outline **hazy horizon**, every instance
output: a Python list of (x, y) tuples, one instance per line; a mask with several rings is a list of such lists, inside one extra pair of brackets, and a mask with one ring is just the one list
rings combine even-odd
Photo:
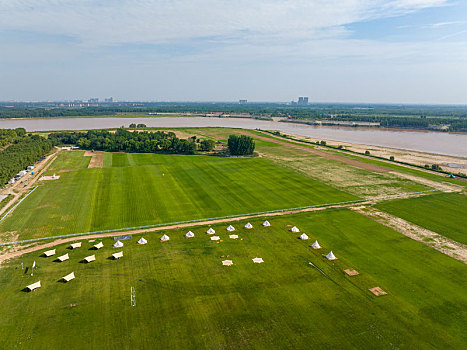
[(252, 102), (288, 102), (307, 95), (311, 103), (467, 105), (467, 3), (456, 0), (269, 0), (226, 2), (200, 0), (169, 2), (160, 0), (128, 1), (110, 1), (32, 0), (27, 2), (0, 2), (0, 101), (58, 101), (112, 97), (119, 101), (152, 102), (235, 102), (242, 98)]

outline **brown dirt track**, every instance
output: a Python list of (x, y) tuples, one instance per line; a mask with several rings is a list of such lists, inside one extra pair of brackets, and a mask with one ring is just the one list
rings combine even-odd
[(91, 158), (88, 168), (102, 168), (103, 166), (104, 156), (104, 152), (100, 151), (85, 151), (84, 156), (90, 156)]

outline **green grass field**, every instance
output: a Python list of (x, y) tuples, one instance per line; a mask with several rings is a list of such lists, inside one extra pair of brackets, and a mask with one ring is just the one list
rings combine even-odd
[(467, 195), (458, 193), (451, 193), (447, 194), (440, 194), (420, 197), (416, 198), (391, 201), (379, 204), (377, 207), (382, 210), (435, 232), (439, 234), (464, 244), (467, 244)]
[(353, 200), (358, 198), (289, 169), (279, 166), (264, 158), (250, 158), (238, 159), (202, 156), (160, 155), (150, 154), (106, 153), (103, 169), (87, 169), (90, 157), (83, 157), (83, 151), (62, 152), (48, 173), (56, 173), (62, 177), (58, 180), (45, 182), (0, 225), (0, 231), (14, 232), (18, 239), (25, 239), (56, 235), (175, 222), (186, 220), (216, 217)]
[[(145, 234), (150, 244), (143, 246), (136, 246), (137, 236), (125, 241), (124, 257), (117, 261), (110, 260), (112, 239), (103, 239), (105, 247), (96, 252), (97, 260), (90, 264), (78, 263), (82, 258), (94, 252), (87, 249), (94, 243), (84, 242), (82, 248), (70, 252), (64, 245), (57, 247), (57, 256), (68, 252), (71, 260), (61, 263), (53, 262), (53, 258), (42, 258), (39, 251), (6, 263), (0, 270), (0, 349), (31, 349), (80, 348), (101, 349), (199, 349), (277, 348), (302, 349), (318, 348), (329, 349), (364, 348), (368, 349), (463, 348), (467, 341), (465, 330), (467, 322), (466, 265), (356, 213), (344, 209), (272, 218), (270, 228), (259, 227), (262, 220), (251, 221), (255, 228), (248, 231), (242, 228), (245, 222), (233, 223), (241, 240), (229, 240), (225, 228), (228, 224), (214, 227), (224, 241), (216, 244), (204, 233), (206, 227), (191, 228), (197, 236), (192, 239), (183, 238), (185, 231), (165, 231), (172, 239), (167, 243), (158, 242), (163, 232)], [(285, 225), (296, 225), (310, 236), (310, 241), (301, 241)], [(32, 293), (21, 291), (25, 286), (41, 279), (42, 288)], [(389, 295), (376, 297), (369, 293), (368, 288), (380, 285)], [(66, 285), (57, 281), (72, 270), (77, 278)], [(339, 260), (330, 263), (320, 255), (332, 249)], [(360, 276), (348, 277), (342, 272), (346, 268), (354, 268), (360, 272)], [(130, 306), (130, 286), (136, 287), (136, 307)], [(317, 238), (324, 249), (317, 251), (308, 247)], [(228, 256), (235, 264), (230, 267), (223, 267), (220, 262)], [(255, 264), (250, 260), (256, 256), (264, 258), (264, 264)], [(35, 259), (38, 267), (31, 278), (30, 267)], [(307, 264), (311, 260), (327, 277)], [(23, 271), (20, 266), (21, 261), (29, 269)]]

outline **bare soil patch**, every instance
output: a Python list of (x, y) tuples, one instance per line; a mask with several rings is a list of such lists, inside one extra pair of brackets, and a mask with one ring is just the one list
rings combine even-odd
[(41, 181), (57, 180), (61, 177), (56, 175), (54, 176), (43, 176), (38, 180)]
[(360, 274), (355, 270), (345, 269), (344, 271), (347, 275), (351, 276), (355, 276)]
[(82, 156), (90, 156), (91, 158), (88, 168), (103, 168), (104, 156), (105, 153), (101, 151), (85, 151), (84, 155)]
[(63, 169), (58, 171), (58, 173), (62, 173), (71, 172), (75, 170), (73, 169), (69, 169), (71, 168), (67, 169)]
[(433, 248), (449, 256), (467, 264), (467, 245), (465, 245), (447, 238), (437, 233), (421, 227), (400, 218), (379, 210), (373, 207), (367, 207), (362, 206), (358, 207), (352, 207), (351, 209), (371, 218), (376, 221), (406, 236)]
[(379, 287), (373, 287), (368, 290), (376, 296), (387, 295), (387, 292), (386, 292)]

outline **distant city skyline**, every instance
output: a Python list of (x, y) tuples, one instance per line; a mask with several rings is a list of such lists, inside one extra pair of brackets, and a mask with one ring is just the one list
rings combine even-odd
[(463, 104), (467, 103), (467, 2), (456, 0), (304, 0), (287, 1), (268, 0), (225, 2), (198, 0), (170, 2), (155, 0), (135, 2), (129, 0), (90, 2), (31, 0), (27, 2), (0, 2), (0, 101), (85, 101), (98, 96), (101, 101), (112, 96), (117, 101), (216, 101), (281, 102), (297, 100), (299, 96), (309, 96), (310, 102), (335, 103)]

